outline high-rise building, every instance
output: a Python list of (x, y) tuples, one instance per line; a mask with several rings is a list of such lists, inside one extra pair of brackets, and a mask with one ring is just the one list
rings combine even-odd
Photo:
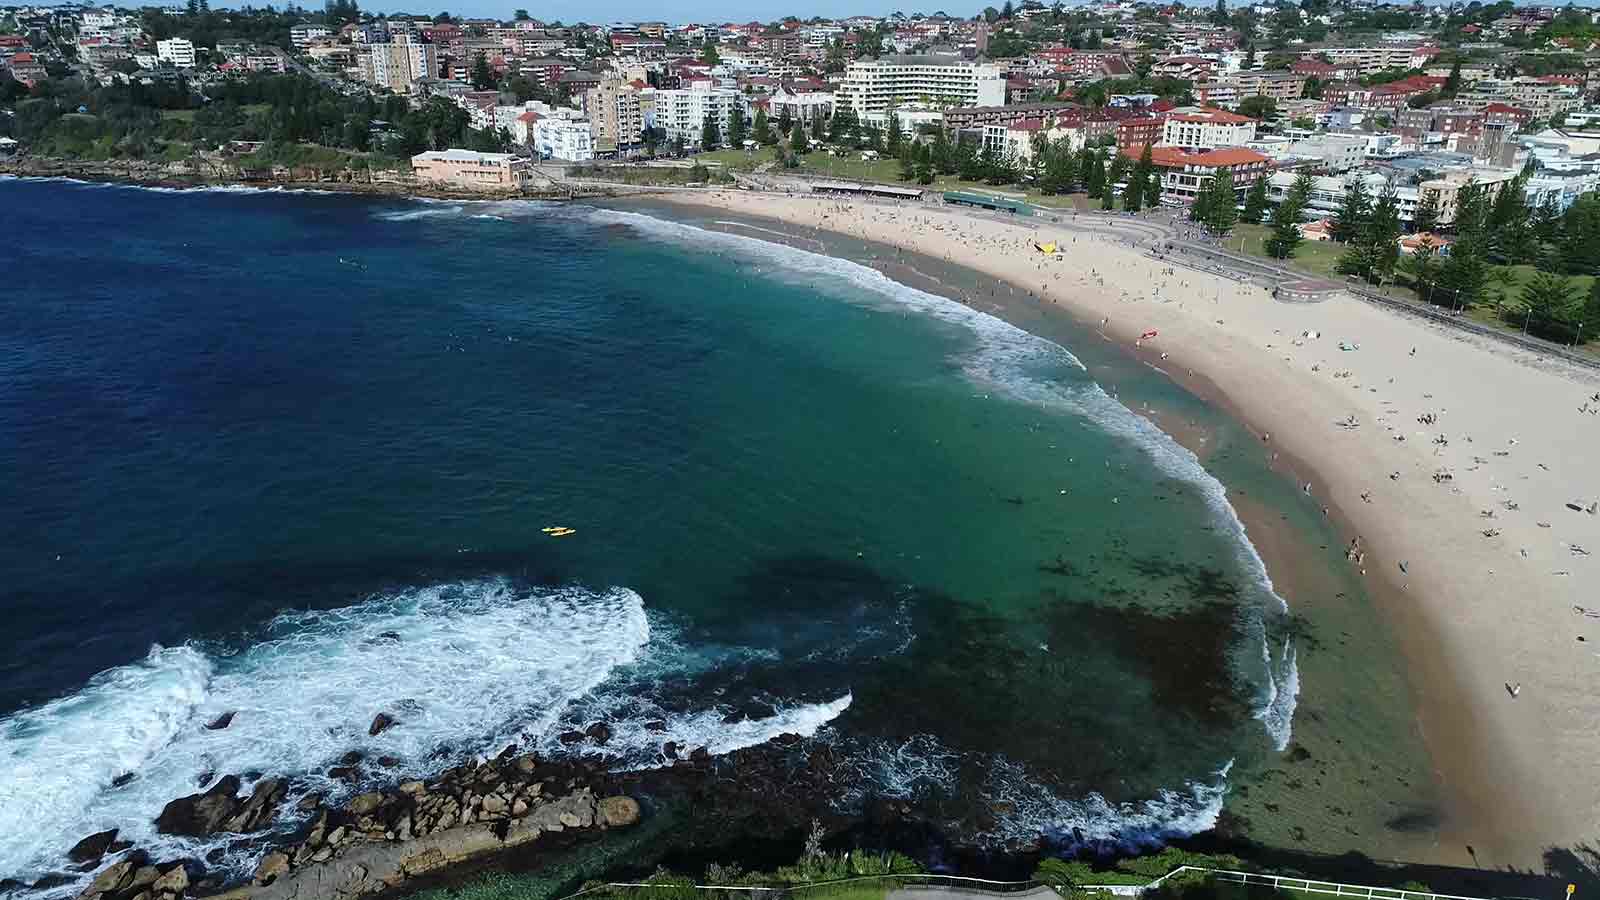
[(1005, 104), (1006, 82), (1000, 67), (992, 64), (971, 62), (950, 57), (926, 56), (894, 56), (871, 60), (860, 60), (850, 63), (843, 81), (836, 91), (839, 101), (852, 107), (858, 117), (908, 103), (925, 103), (943, 107), (998, 106)]
[(583, 94), (583, 109), (589, 120), (593, 139), (593, 149), (596, 154), (605, 155), (626, 151), (639, 142), (644, 123), (640, 103), (640, 93), (638, 87), (619, 78), (602, 78), (600, 83)]
[(157, 41), (157, 55), (160, 60), (170, 63), (179, 68), (193, 68), (196, 60), (195, 53), (195, 48), (192, 42), (187, 39), (175, 37)]
[(362, 80), (398, 92), (406, 92), (415, 81), (421, 78), (437, 76), (439, 66), (436, 46), (409, 35), (396, 34), (391, 41), (369, 44), (370, 52), (362, 55), (359, 63)]

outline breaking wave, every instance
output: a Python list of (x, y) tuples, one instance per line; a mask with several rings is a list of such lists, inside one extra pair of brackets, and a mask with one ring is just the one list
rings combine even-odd
[(1276, 748), (1288, 746), (1298, 694), (1298, 677), (1293, 644), (1288, 640), (1275, 656), (1265, 641), (1265, 617), (1288, 611), (1287, 601), (1276, 592), (1265, 565), (1226, 495), (1226, 487), (1206, 470), (1198, 457), (1148, 419), (1125, 406), (1086, 376), (1068, 380), (1050, 376), (1065, 366), (1086, 374), (1083, 363), (1064, 347), (980, 310), (901, 284), (869, 266), (744, 235), (730, 234), (627, 211), (596, 209), (588, 213), (598, 223), (630, 225), (641, 233), (669, 240), (690, 240), (746, 257), (775, 277), (798, 278), (809, 284), (823, 278), (838, 279), (863, 291), (868, 302), (890, 303), (963, 328), (976, 338), (976, 347), (961, 361), (968, 378), (1020, 401), (1082, 417), (1103, 431), (1141, 450), (1165, 475), (1192, 485), (1202, 493), (1216, 521), (1231, 536), (1237, 563), (1252, 581), (1256, 630), (1261, 631), (1265, 653), (1255, 713)]
[[(166, 802), (201, 789), (219, 774), (241, 773), (248, 791), (254, 778), (291, 775), (294, 787), (283, 810), (310, 792), (338, 798), (355, 787), (326, 773), (352, 749), (381, 762), (373, 778), (424, 777), (467, 756), (494, 753), (514, 741), (558, 751), (557, 734), (571, 725), (581, 701), (621, 704), (633, 665), (656, 672), (716, 664), (684, 655), (674, 640), (652, 647), (652, 628), (641, 597), (630, 589), (522, 589), (505, 579), (490, 578), (397, 591), (342, 608), (280, 614), (250, 646), (236, 652), (192, 645), (153, 648), (143, 660), (103, 672), (74, 694), (0, 721), (0, 877), (35, 878), (51, 870), (65, 850), (84, 835), (113, 827), (157, 859), (196, 855), (237, 872), (252, 866), (263, 849), (159, 835), (152, 822)], [(661, 764), (660, 745), (666, 740), (718, 754), (764, 742), (786, 731), (809, 737), (851, 705), (849, 692), (823, 703), (778, 702), (769, 715), (730, 720), (728, 710), (701, 708), (661, 713), (665, 731), (647, 731), (643, 719), (616, 720), (617, 739), (607, 749), (649, 765)], [(399, 723), (373, 736), (368, 726), (380, 711)], [(212, 731), (206, 725), (231, 712), (231, 723)], [(615, 678), (618, 690), (597, 690)]]

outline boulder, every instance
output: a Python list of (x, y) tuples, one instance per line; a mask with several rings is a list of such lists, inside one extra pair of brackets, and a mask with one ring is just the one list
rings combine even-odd
[(612, 735), (612, 731), (606, 723), (602, 722), (598, 722), (589, 726), (585, 731), (585, 735), (591, 739), (597, 745), (603, 746), (607, 743)]
[(117, 775), (113, 778), (111, 784), (112, 788), (119, 788), (133, 781), (136, 776), (135, 773), (129, 772)]
[(386, 713), (380, 712), (375, 716), (369, 728), (369, 736), (376, 736), (398, 723), (393, 717)]
[(159, 893), (181, 894), (189, 887), (189, 880), (186, 867), (180, 863), (159, 877), (151, 886), (152, 892)]
[(223, 826), (223, 830), (241, 833), (255, 831), (265, 827), (272, 821), (278, 804), (282, 801), (288, 790), (288, 784), (283, 779), (267, 778), (257, 782), (250, 797), (234, 815), (230, 816)]
[(109, 830), (90, 835), (82, 839), (68, 851), (68, 858), (75, 863), (94, 863), (99, 861), (116, 838), (118, 830), (114, 828)]
[(573, 730), (569, 730), (558, 735), (558, 740), (564, 744), (572, 744), (580, 742), (585, 739), (585, 733)]
[(598, 801), (596, 817), (598, 822), (605, 827), (623, 827), (633, 825), (639, 821), (641, 814), (640, 804), (632, 798), (624, 795), (619, 795), (604, 798)]
[(226, 729), (230, 725), (237, 712), (231, 710), (222, 714), (204, 726), (208, 730), (221, 730)]
[(353, 798), (348, 807), (349, 812), (355, 816), (362, 816), (369, 815), (380, 807), (384, 800), (384, 795), (379, 792), (368, 792)]
[(425, 784), (420, 781), (408, 781), (400, 784), (398, 789), (401, 793), (411, 795), (419, 798), (426, 794), (427, 790)]
[(665, 732), (668, 724), (663, 720), (653, 720), (645, 723), (644, 728), (649, 731), (656, 732)]
[(238, 812), (240, 804), (236, 796), (240, 783), (237, 776), (229, 775), (220, 779), (207, 791), (174, 800), (168, 803), (156, 820), (157, 832), (199, 837), (210, 834), (222, 828), (225, 823)]
[(253, 876), (254, 883), (262, 886), (271, 884), (280, 877), (289, 872), (289, 857), (281, 852), (275, 852), (267, 855), (262, 860)]
[(513, 768), (521, 775), (525, 776), (532, 775), (538, 766), (538, 760), (536, 756), (530, 753), (516, 757), (512, 762)]
[(137, 868), (131, 881), (120, 890), (125, 893), (131, 893), (143, 891), (156, 883), (163, 875), (155, 865), (144, 865)]
[(363, 754), (358, 751), (350, 751), (341, 756), (340, 765), (345, 766), (353, 766), (359, 763), (363, 758)]
[(111, 865), (96, 876), (80, 896), (85, 898), (100, 894), (114, 894), (122, 891), (131, 884), (136, 873), (143, 864), (144, 860), (136, 855)]
[(508, 806), (505, 800), (497, 794), (492, 794), (485, 796), (482, 800), (482, 808), (486, 813), (497, 816), (502, 815), (506, 812)]

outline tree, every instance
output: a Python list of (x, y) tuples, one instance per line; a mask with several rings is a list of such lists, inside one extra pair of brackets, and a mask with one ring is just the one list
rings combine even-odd
[(1225, 27), (1230, 24), (1230, 17), (1224, 0), (1217, 0), (1212, 16), (1212, 22), (1217, 25)]
[(1136, 213), (1141, 209), (1145, 194), (1145, 184), (1146, 172), (1137, 166), (1129, 179), (1123, 193), (1123, 208), (1125, 212)]
[(1569, 279), (1550, 273), (1539, 272), (1534, 274), (1521, 291), (1519, 311), (1525, 331), (1534, 335), (1564, 342), (1573, 341), (1581, 307), (1579, 291)]
[(1245, 206), (1240, 218), (1243, 222), (1251, 224), (1259, 224), (1264, 221), (1268, 205), (1267, 185), (1268, 179), (1264, 177), (1257, 179), (1251, 186), (1246, 196)]
[(755, 117), (751, 136), (759, 145), (766, 146), (774, 144), (774, 136), (772, 132), (765, 107), (758, 107)]
[(1413, 230), (1419, 233), (1425, 232), (1432, 233), (1438, 228), (1439, 212), (1439, 199), (1438, 192), (1433, 190), (1420, 190), (1421, 196), (1414, 215)]
[(1114, 208), (1115, 190), (1114, 182), (1109, 181), (1101, 188), (1101, 210), (1111, 210)]
[(1099, 198), (1102, 194), (1106, 185), (1106, 175), (1103, 161), (1098, 154), (1091, 153), (1087, 171), (1084, 176), (1086, 193), (1089, 198)]
[(911, 144), (904, 144), (899, 155), (900, 168), (899, 172), (901, 181), (910, 181), (915, 179), (917, 174), (915, 146)]
[(790, 137), (790, 146), (791, 152), (797, 155), (805, 153), (808, 149), (808, 145), (805, 131), (802, 124), (797, 121), (794, 125)]
[(1438, 282), (1440, 274), (1440, 266), (1435, 248), (1431, 242), (1422, 242), (1409, 254), (1399, 261), (1398, 270), (1412, 279), (1412, 288), (1420, 298), (1431, 303), (1434, 298), (1434, 287)]
[(1209, 187), (1196, 193), (1190, 209), (1189, 217), (1190, 221), (1204, 225), (1208, 219), (1212, 196)]
[(1346, 243), (1358, 237), (1363, 231), (1371, 214), (1371, 198), (1363, 178), (1358, 174), (1353, 174), (1347, 180), (1346, 191), (1331, 228), (1333, 239)]
[(1398, 242), (1402, 232), (1396, 193), (1392, 185), (1386, 186), (1373, 210), (1366, 237), (1373, 268), (1378, 277), (1392, 279), (1399, 256)]
[(1270, 256), (1280, 259), (1292, 258), (1303, 238), (1298, 229), (1300, 218), (1313, 186), (1312, 178), (1303, 172), (1291, 186), (1284, 199), (1274, 211), (1272, 217), (1273, 231), (1265, 243), (1265, 248)]
[(707, 114), (702, 127), (700, 146), (703, 151), (716, 150), (722, 142), (719, 124), (713, 114)]
[(898, 155), (903, 142), (904, 136), (901, 129), (897, 112), (895, 108), (891, 107), (887, 110), (884, 143), (886, 152)]
[(1238, 219), (1237, 200), (1230, 169), (1219, 168), (1208, 189), (1210, 196), (1207, 206), (1206, 223), (1210, 230), (1220, 235), (1226, 235), (1232, 230)]
[(1461, 62), (1458, 58), (1453, 63), (1448, 73), (1443, 89), (1446, 94), (1453, 98), (1459, 92), (1462, 80), (1461, 71)]
[(527, 9), (517, 8), (519, 9), (514, 10), (514, 21), (528, 21), (532, 18)]
[(1277, 109), (1276, 102), (1273, 98), (1262, 95), (1255, 95), (1246, 98), (1238, 103), (1237, 110), (1238, 114), (1257, 119), (1267, 119), (1276, 115)]
[(1484, 258), (1484, 242), (1481, 237), (1463, 236), (1454, 243), (1447, 261), (1443, 265), (1438, 286), (1450, 292), (1452, 301), (1460, 308), (1469, 308), (1476, 303), (1489, 277), (1490, 267)]
[(497, 87), (498, 81), (484, 54), (480, 53), (476, 56), (471, 73), (471, 81), (476, 90), (491, 90)]
[(1153, 168), (1147, 174), (1145, 182), (1145, 189), (1144, 206), (1151, 209), (1155, 209), (1160, 205), (1161, 191), (1161, 172)]
[(742, 103), (735, 102), (730, 111), (727, 134), (729, 143), (735, 147), (741, 147), (747, 136), (747, 127)]
[(703, 42), (701, 54), (701, 61), (708, 66), (715, 66), (720, 64), (720, 58), (716, 43), (709, 40)]

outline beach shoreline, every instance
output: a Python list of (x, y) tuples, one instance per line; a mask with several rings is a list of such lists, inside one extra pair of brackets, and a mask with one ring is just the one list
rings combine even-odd
[[(1299, 308), (1273, 301), (1264, 290), (1140, 255), (1123, 240), (1111, 240), (1059, 224), (994, 221), (921, 205), (907, 206), (730, 191), (658, 198), (881, 243), (973, 269), (1029, 291), (1082, 324), (1088, 325), (1257, 433), (1274, 466), (1302, 481), (1341, 534), (1360, 537), (1366, 588), (1404, 659), (1419, 730), (1446, 796), (1429, 862), (1541, 871), (1547, 851), (1587, 841), (1600, 803), (1588, 741), (1600, 710), (1581, 690), (1588, 618), (1573, 622), (1571, 608), (1581, 604), (1581, 558), (1575, 549), (1566, 576), (1539, 571), (1564, 550), (1600, 541), (1594, 517), (1567, 512), (1559, 534), (1546, 527), (1563, 489), (1554, 474), (1581, 461), (1581, 443), (1563, 435), (1562, 417), (1569, 394), (1574, 406), (1595, 389), (1591, 376), (1556, 365), (1529, 366), (1512, 353), (1344, 298)], [(1514, 455), (1515, 438), (1547, 448), (1534, 475), (1516, 465), (1516, 500), (1506, 483), (1467, 474)], [(1504, 382), (1525, 383), (1538, 402), (1513, 410), (1472, 402), (1485, 388)], [(1429, 405), (1449, 416), (1459, 451), (1444, 434), (1408, 426)], [(1559, 628), (1572, 652), (1540, 655), (1548, 632)], [(1061, 239), (1062, 256), (1050, 259), (1032, 249), (1033, 241)], [(1260, 536), (1273, 526), (1259, 515), (1242, 512), (1248, 533)], [(1509, 609), (1502, 591), (1513, 587), (1538, 601)], [(1268, 558), (1269, 571), (1292, 585), (1280, 550)], [(1543, 536), (1543, 552), (1506, 547)], [(1429, 363), (1425, 371), (1405, 370), (1419, 351)], [(1390, 387), (1401, 376), (1429, 390)], [(1456, 374), (1488, 379), (1468, 386)], [(1474, 448), (1470, 430), (1485, 436)], [(1161, 337), (1139, 341), (1151, 329)]]

